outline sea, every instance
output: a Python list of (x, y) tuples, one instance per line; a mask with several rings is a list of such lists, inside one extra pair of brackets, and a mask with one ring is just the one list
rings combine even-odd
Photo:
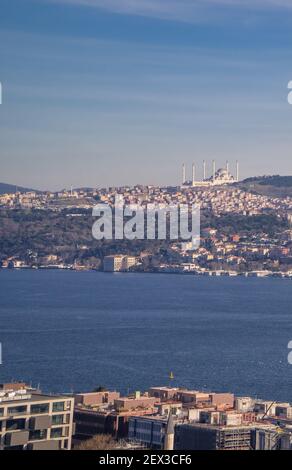
[(70, 392), (90, 391), (99, 386), (127, 393), (147, 389), (152, 386), (166, 386), (185, 387), (196, 390), (233, 392), (237, 395), (292, 402), (292, 366), (288, 361), (288, 344), (292, 337), (292, 284), (290, 280), (273, 278), (215, 277), (200, 277), (195, 275), (82, 272), (59, 270), (2, 270), (0, 272), (0, 333), (1, 351), (0, 382), (22, 380), (47, 392)]

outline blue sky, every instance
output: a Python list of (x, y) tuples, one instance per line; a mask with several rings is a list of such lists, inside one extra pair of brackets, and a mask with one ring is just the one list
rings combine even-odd
[(292, 3), (288, 0), (36, 0), (2, 0), (0, 10), (0, 79), (3, 89), (3, 103), (0, 107), (0, 181), (44, 189), (56, 189), (72, 186), (103, 186), (141, 183), (150, 184), (179, 184), (182, 161), (190, 167), (193, 161), (200, 165), (203, 159), (210, 161), (214, 158), (223, 166), (227, 158), (234, 167), (236, 159), (240, 160), (242, 177), (261, 174), (291, 174), (292, 136), (292, 107), (287, 104), (287, 84), (292, 78)]

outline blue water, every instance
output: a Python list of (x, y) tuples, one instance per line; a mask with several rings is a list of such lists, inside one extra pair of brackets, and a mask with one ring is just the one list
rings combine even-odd
[(56, 392), (90, 390), (98, 384), (123, 391), (145, 389), (153, 385), (169, 385), (168, 374), (172, 370), (175, 376), (173, 385), (220, 391), (232, 391), (238, 394), (292, 401), (292, 367), (287, 360), (287, 345), (292, 336), (292, 283), (287, 279), (208, 278), (180, 275), (138, 274), (107, 274), (95, 272), (0, 270), (1, 305), (0, 310), (0, 339), (3, 349), (3, 363), (0, 367), (0, 382), (14, 378), (41, 385), (43, 390)]

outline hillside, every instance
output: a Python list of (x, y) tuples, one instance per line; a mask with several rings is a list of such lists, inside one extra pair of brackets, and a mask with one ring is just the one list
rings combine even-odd
[(0, 182), (0, 194), (13, 193), (17, 192), (15, 191), (21, 192), (34, 191), (33, 189), (27, 188), (22, 187), (10, 184)]
[(289, 196), (292, 197), (292, 176), (283, 176), (276, 175), (272, 176), (265, 176), (259, 177), (249, 178), (238, 184), (242, 189), (258, 194), (274, 197), (285, 197)]

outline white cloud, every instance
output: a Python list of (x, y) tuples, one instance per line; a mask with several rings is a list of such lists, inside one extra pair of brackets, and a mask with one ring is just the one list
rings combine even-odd
[[(224, 10), (219, 7), (228, 7), (237, 10), (243, 11), (247, 9), (258, 10), (262, 11), (269, 9), (292, 9), (292, 4), (291, 0), (47, 0), (50, 1), (61, 2), (74, 5), (78, 5), (97, 8), (116, 13), (143, 16), (154, 17), (163, 19), (176, 20), (190, 22), (199, 22), (206, 18), (208, 13), (208, 20)], [(215, 12), (213, 7), (217, 7)]]
[(201, 1), (193, 0), (48, 0), (54, 2), (60, 2), (67, 4), (99, 8), (113, 13), (143, 16), (172, 20), (189, 21), (193, 22), (197, 19), (200, 20), (200, 12), (204, 6)]

